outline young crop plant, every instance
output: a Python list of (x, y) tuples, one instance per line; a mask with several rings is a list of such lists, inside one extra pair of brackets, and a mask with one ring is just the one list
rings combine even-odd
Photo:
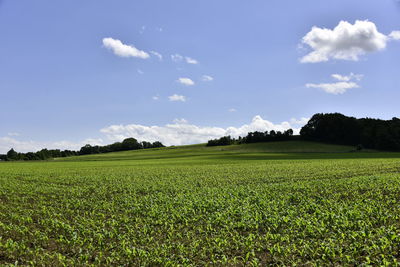
[(255, 266), (278, 265), (322, 266), (327, 265), (349, 266), (362, 265), (395, 266), (400, 264), (400, 192), (399, 153), (383, 153), (284, 153), (234, 152), (215, 150), (212, 154), (199, 148), (183, 149), (115, 153), (43, 162), (9, 162), (0, 164), (0, 265), (45, 266), (150, 266), (171, 265), (194, 266), (227, 265), (250, 265)]

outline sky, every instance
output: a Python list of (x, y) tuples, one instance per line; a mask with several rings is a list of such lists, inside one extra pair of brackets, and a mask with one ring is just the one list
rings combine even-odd
[(388, 119), (399, 117), (400, 81), (400, 2), (395, 0), (341, 0), (331, 1), (309, 0), (300, 1), (272, 0), (239, 1), (235, 0), (158, 0), (135, 1), (129, 0), (88, 0), (84, 1), (68, 0), (0, 0), (0, 153), (6, 153), (11, 147), (21, 152), (34, 151), (44, 148), (78, 149), (85, 144), (109, 144), (131, 136), (141, 141), (161, 141), (167, 145), (179, 145), (204, 142), (228, 134), (234, 136), (245, 135), (248, 131), (283, 130), (292, 128), (297, 132), (314, 113), (339, 112), (349, 116)]

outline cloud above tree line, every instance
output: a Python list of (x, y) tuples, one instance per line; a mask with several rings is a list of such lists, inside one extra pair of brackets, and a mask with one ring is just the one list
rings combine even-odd
[(97, 145), (104, 145), (120, 141), (131, 136), (141, 141), (150, 141), (148, 142), (160, 141), (165, 145), (183, 145), (200, 143), (204, 143), (211, 139), (213, 139), (228, 135), (233, 137), (244, 136), (249, 132), (258, 131), (272, 131), (270, 130), (283, 131), (292, 128), (295, 134), (298, 134), (302, 126), (307, 123), (309, 118), (293, 119), (276, 124), (262, 118), (258, 115), (253, 117), (250, 123), (242, 125), (238, 127), (233, 126), (224, 128), (223, 127), (201, 126), (190, 124), (186, 119), (175, 119), (173, 123), (162, 126), (150, 126), (137, 124), (117, 125), (111, 125), (100, 130), (102, 138), (89, 138), (78, 142), (74, 142), (65, 140), (56, 142), (41, 142), (30, 140), (29, 141), (17, 139), (17, 136), (10, 136), (0, 137), (0, 153), (5, 153), (12, 148), (19, 152), (37, 151), (44, 148), (53, 149), (62, 149), (78, 150), (86, 144)]

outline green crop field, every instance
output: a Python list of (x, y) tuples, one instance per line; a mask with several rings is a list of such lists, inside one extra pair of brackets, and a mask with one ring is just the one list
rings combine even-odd
[(379, 265), (394, 266), (400, 264), (400, 153), (366, 152), (350, 152), (355, 148), (306, 142), (282, 142), (277, 143), (207, 147), (201, 145), (143, 150), (75, 157), (39, 162), (0, 162), (0, 265), (69, 266), (143, 266), (266, 265), (291, 265), (310, 266), (333, 265)]

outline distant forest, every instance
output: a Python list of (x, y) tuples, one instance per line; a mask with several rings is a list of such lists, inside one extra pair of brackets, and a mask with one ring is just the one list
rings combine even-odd
[(315, 114), (301, 130), (300, 133), (302, 139), (336, 144), (351, 145), (372, 149), (395, 151), (400, 151), (400, 119), (395, 117), (390, 120), (385, 120), (366, 118), (357, 119), (353, 117), (348, 117), (339, 113), (330, 113), (326, 114), (318, 113), (320, 114)]
[(219, 146), (237, 144), (256, 143), (261, 142), (265, 142), (284, 141), (293, 140), (293, 130), (289, 129), (283, 132), (273, 130), (269, 132), (268, 131), (264, 132), (250, 132), (244, 137), (240, 137), (240, 136), (236, 139), (229, 136), (225, 136), (218, 139), (209, 140), (206, 146)]
[(144, 141), (139, 143), (135, 138), (127, 138), (121, 142), (117, 142), (109, 145), (101, 146), (92, 146), (88, 144), (84, 146), (78, 151), (66, 150), (62, 151), (58, 149), (43, 149), (39, 151), (35, 152), (19, 153), (12, 149), (5, 155), (0, 155), (0, 160), (10, 161), (19, 160), (44, 160), (52, 158), (64, 157), (80, 155), (84, 155), (104, 153), (122, 151), (143, 149), (165, 147), (162, 143), (158, 141), (152, 143)]
[(290, 129), (282, 133), (273, 131), (268, 132), (251, 132), (245, 137), (236, 139), (229, 136), (225, 136), (218, 139), (208, 141), (207, 146), (216, 146), (247, 143), (266, 142), (293, 140), (304, 140), (354, 146), (359, 150), (363, 148), (392, 151), (400, 151), (400, 118), (394, 118), (391, 120), (384, 120), (367, 118), (357, 119), (353, 117), (348, 117), (339, 113), (319, 113), (314, 115), (300, 131), (300, 136), (293, 136), (293, 131)]

